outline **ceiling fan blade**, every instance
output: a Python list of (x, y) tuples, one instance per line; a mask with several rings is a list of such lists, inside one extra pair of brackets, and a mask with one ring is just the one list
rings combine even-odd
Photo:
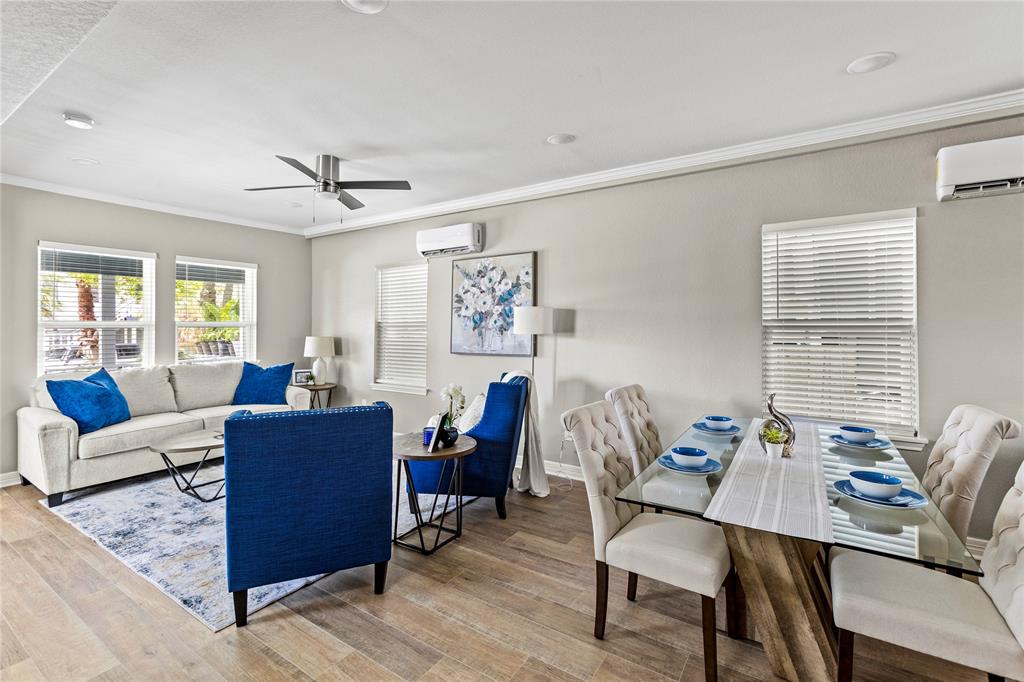
[(402, 180), (403, 181), (352, 181), (338, 182), (334, 183), (339, 187), (345, 189), (368, 189), (391, 190), (411, 190), (410, 182)]
[(364, 207), (365, 205), (350, 194), (344, 190), (340, 190), (338, 201), (342, 202), (348, 209), (355, 210)]
[(269, 187), (247, 188), (243, 191), (254, 191), (277, 190), (281, 189), (304, 188), (311, 188), (316, 186), (314, 185), (303, 185), (299, 186), (287, 186)]
[(296, 159), (279, 155), (274, 155), (279, 159), (303, 173), (315, 181), (319, 181), (317, 174), (312, 170), (297, 160)]

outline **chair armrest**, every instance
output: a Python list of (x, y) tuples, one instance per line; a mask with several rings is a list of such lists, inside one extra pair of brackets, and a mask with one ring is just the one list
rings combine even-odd
[(303, 410), (310, 409), (310, 405), (312, 393), (306, 389), (298, 386), (288, 385), (286, 388), (286, 402), (291, 406), (293, 410)]
[(18, 471), (46, 494), (66, 491), (70, 484), (70, 463), (77, 456), (78, 426), (74, 420), (54, 410), (40, 407), (22, 407), (17, 412), (18, 436)]

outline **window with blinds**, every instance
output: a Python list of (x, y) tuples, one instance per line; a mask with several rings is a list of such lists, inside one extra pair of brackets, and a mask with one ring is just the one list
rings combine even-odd
[(236, 263), (180, 256), (176, 260), (175, 301), (176, 355), (178, 363), (210, 362), (241, 359), (255, 361), (257, 352), (256, 287), (257, 265)]
[(834, 421), (874, 426), (893, 436), (916, 436), (918, 425), (918, 386), (916, 285), (916, 211), (908, 210), (764, 226), (762, 232), (762, 385), (764, 397), (776, 392), (776, 404), (783, 412)]
[(378, 268), (377, 275), (374, 357), (374, 388), (422, 394), (426, 393), (427, 346), (427, 264)]
[(152, 365), (154, 356), (154, 308), (155, 254), (45, 242), (40, 242), (38, 249), (37, 315), (38, 327), (38, 351), (37, 370), (39, 374), (105, 368), (111, 370), (126, 367)]

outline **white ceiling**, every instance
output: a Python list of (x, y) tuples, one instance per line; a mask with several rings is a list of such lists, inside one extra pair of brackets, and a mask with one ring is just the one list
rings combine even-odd
[[(387, 215), (399, 210), (919, 109), (1024, 88), (1024, 3), (934, 2), (393, 2), (381, 15), (356, 15), (334, 0), (308, 1), (173, 2), (121, 0), (0, 128), (4, 175), (178, 208), (185, 213), (219, 215), (250, 224), (303, 228), (311, 225), (312, 190), (245, 193), (242, 187), (303, 184), (303, 176), (273, 157), (290, 155), (311, 166), (317, 152), (341, 155), (346, 179), (409, 179), (412, 192), (353, 191), (367, 206), (345, 219)], [(856, 56), (884, 49), (898, 53), (896, 64), (876, 73), (852, 76), (843, 69)], [(93, 131), (79, 131), (61, 124), (61, 111), (82, 111), (98, 121)], [(337, 221), (337, 202), (316, 201), (318, 224)], [(580, 139), (568, 147), (545, 145), (547, 135), (571, 131)], [(80, 166), (70, 157), (94, 157), (100, 166)]]

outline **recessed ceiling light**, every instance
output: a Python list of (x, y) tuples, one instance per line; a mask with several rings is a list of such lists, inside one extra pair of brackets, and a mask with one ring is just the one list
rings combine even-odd
[(886, 51), (868, 54), (860, 57), (854, 60), (846, 67), (846, 71), (851, 74), (860, 74), (867, 73), (879, 70), (889, 65), (895, 61), (897, 57), (895, 53)]
[(573, 142), (577, 139), (575, 135), (567, 133), (557, 133), (559, 134), (554, 134), (546, 138), (546, 143), (554, 145), (560, 145), (569, 144)]
[(63, 119), (66, 124), (74, 128), (87, 130), (93, 128), (94, 124), (94, 120), (85, 115), (71, 112), (63, 112)]
[(300, 202), (294, 201), (289, 203), (290, 207), (296, 209), (304, 207), (302, 206), (304, 205)]
[(347, 8), (357, 13), (370, 15), (379, 13), (385, 9), (389, 4), (389, 0), (340, 0), (341, 4)]
[(99, 161), (91, 158), (85, 157), (72, 157), (71, 160), (73, 162), (80, 165), (89, 166), (99, 165), (101, 163)]

